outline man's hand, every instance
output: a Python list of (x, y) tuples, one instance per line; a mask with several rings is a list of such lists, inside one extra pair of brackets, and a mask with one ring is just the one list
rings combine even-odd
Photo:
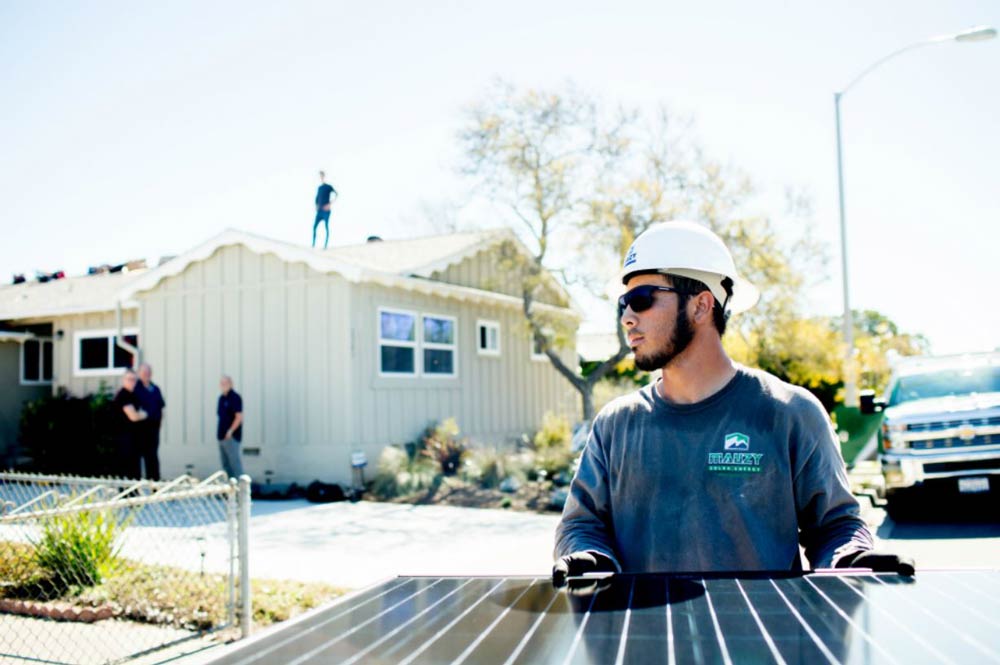
[(837, 568), (866, 568), (876, 572), (889, 572), (911, 577), (915, 575), (915, 564), (912, 558), (899, 556), (894, 554), (871, 551), (861, 551), (847, 554), (838, 560), (835, 566)]
[(615, 563), (608, 556), (595, 552), (583, 551), (569, 554), (562, 557), (554, 564), (552, 572), (552, 581), (554, 586), (559, 587), (566, 586), (567, 578), (580, 576), (586, 573), (616, 573)]

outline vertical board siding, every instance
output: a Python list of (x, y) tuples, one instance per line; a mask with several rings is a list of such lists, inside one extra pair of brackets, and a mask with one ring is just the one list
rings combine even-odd
[[(189, 464), (201, 476), (220, 467), (214, 438), (219, 375), (230, 374), (245, 403), (244, 448), (257, 448), (261, 454), (243, 458), (247, 471), (259, 482), (270, 469), (276, 482), (350, 481), (350, 452), (364, 451), (373, 467), (383, 447), (415, 440), (429, 423), (453, 416), (466, 436), (481, 442), (501, 442), (535, 430), (546, 410), (579, 417), (574, 391), (548, 362), (532, 362), (528, 332), (518, 307), (466, 302), (369, 284), (350, 284), (338, 275), (317, 273), (303, 264), (289, 264), (273, 255), (259, 255), (241, 246), (231, 245), (139, 296), (142, 307), (140, 341), (168, 403), (161, 445), (161, 458), (166, 474), (183, 473)], [(379, 378), (378, 311), (379, 306), (456, 317), (458, 378)], [(503, 277), (485, 252), (448, 269), (449, 282), (480, 288)], [(495, 357), (477, 354), (479, 319), (500, 322), (501, 356)], [(561, 355), (571, 367), (576, 361), (573, 349)], [(102, 327), (114, 327), (113, 315)]]
[(245, 469), (259, 482), (270, 469), (276, 482), (319, 478), (342, 481), (350, 477), (349, 460), (351, 445), (347, 437), (351, 407), (346, 376), (349, 372), (348, 301), (346, 282), (336, 275), (321, 275), (300, 264), (288, 264), (272, 255), (258, 255), (240, 246), (231, 246), (167, 279), (150, 292), (140, 295), (143, 309), (143, 344), (168, 403), (161, 445), (161, 458), (166, 474), (182, 473), (189, 465), (201, 476), (219, 469), (215, 431), (219, 376), (229, 373), (244, 402), (244, 448), (259, 449), (259, 456), (244, 456)]
[[(477, 254), (447, 268), (432, 274), (431, 279), (452, 284), (496, 292), (520, 298), (522, 294), (520, 282), (507, 271), (500, 269), (495, 252), (484, 250)], [(536, 300), (547, 304), (565, 306), (565, 298), (555, 290), (544, 285)]]

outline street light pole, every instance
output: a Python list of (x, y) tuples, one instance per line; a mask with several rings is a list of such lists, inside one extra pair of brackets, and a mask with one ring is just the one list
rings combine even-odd
[(843, 167), (840, 102), (843, 95), (876, 68), (892, 58), (904, 52), (928, 45), (950, 41), (965, 42), (984, 41), (996, 37), (997, 30), (988, 26), (978, 26), (957, 33), (934, 37), (905, 46), (884, 56), (867, 67), (840, 91), (834, 93), (839, 203), (839, 212), (842, 268), (843, 312), (843, 333), (845, 345), (845, 355), (843, 368), (845, 388), (845, 405), (856, 407), (858, 403), (857, 381), (854, 352), (853, 316), (849, 299), (848, 261)]

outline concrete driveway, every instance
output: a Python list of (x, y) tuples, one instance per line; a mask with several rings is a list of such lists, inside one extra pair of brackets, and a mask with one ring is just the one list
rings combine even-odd
[(370, 502), (311, 504), (303, 500), (256, 502), (252, 506), (250, 541), (250, 577), (321, 581), (348, 588), (361, 588), (388, 577), (403, 575), (548, 575), (551, 569), (554, 532), (559, 514), (540, 514), (443, 506), (419, 506)]

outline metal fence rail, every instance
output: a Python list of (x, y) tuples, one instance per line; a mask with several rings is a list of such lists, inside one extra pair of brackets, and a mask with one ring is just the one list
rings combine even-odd
[(0, 657), (66, 663), (115, 663), (214, 631), (238, 626), (245, 637), (249, 633), (251, 616), (247, 553), (250, 494), (250, 478), (229, 479), (221, 472), (201, 481), (186, 475), (170, 481), (146, 481), (9, 473), (0, 473)]

